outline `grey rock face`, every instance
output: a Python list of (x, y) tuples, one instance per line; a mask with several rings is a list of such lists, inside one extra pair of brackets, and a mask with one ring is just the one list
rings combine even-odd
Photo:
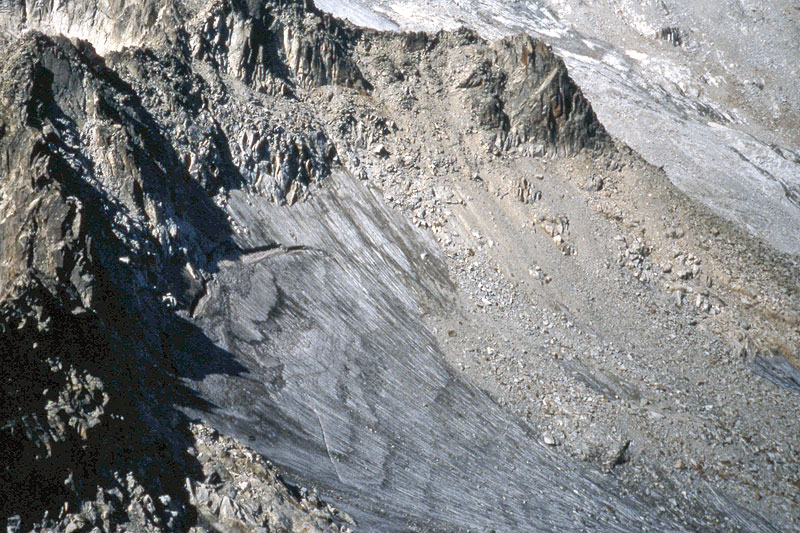
[[(422, 314), (452, 307), (453, 291), (441, 250), (372, 192), (339, 159), (330, 134), (303, 90), (330, 84), (348, 98), (368, 97), (372, 86), (357, 65), (356, 44), (366, 45), (367, 35), (298, 2), (243, 3), (154, 3), (128, 25), (98, 12), (95, 25), (82, 25), (89, 7), (70, 2), (51, 11), (13, 4), (6, 28), (13, 42), (1, 50), (0, 97), (0, 357), (5, 369), (1, 415), (3, 516), (30, 509), (23, 526), (156, 530), (231, 528), (409, 530), (684, 530), (675, 514), (652, 515), (652, 501), (624, 493), (617, 482), (565, 459), (540, 441), (531, 429), (449, 368)], [(479, 123), (493, 132), (502, 151), (536, 141), (559, 153), (607, 147), (611, 143), (562, 64), (546, 47), (526, 37), (482, 46), (489, 63), (464, 83)], [(302, 494), (281, 508), (289, 489), (247, 463), (272, 509), (248, 509), (255, 497), (224, 493), (243, 465), (226, 463), (226, 452), (245, 453), (239, 445), (213, 443), (190, 429), (189, 419), (200, 419), (272, 459), (296, 483), (312, 485), (356, 522)], [(92, 40), (110, 29), (101, 58), (89, 42), (33, 32), (17, 35), (24, 29), (69, 29)], [(430, 36), (368, 36), (395, 40), (415, 52), (435, 42)], [(572, 249), (561, 240), (569, 221), (561, 216), (551, 234), (566, 255)], [(765, 526), (756, 516), (734, 517), (745, 526)], [(475, 35), (442, 35), (440, 46)], [(164, 36), (152, 37), (169, 22), (176, 23)]]
[(584, 148), (601, 148), (611, 141), (579, 89), (569, 77), (563, 63), (546, 45), (527, 36), (519, 36), (505, 39), (492, 45), (488, 60), (484, 65), (488, 72), (476, 71), (464, 83), (465, 87), (483, 86), (485, 95), (482, 99), (478, 97), (473, 105), (479, 114), (481, 123), (501, 129), (498, 141), (503, 148), (516, 148), (521, 144), (533, 141), (545, 142), (549, 146), (555, 146), (561, 153), (570, 154)]
[[(190, 44), (193, 57), (207, 61), (218, 70), (238, 78), (259, 91), (291, 93), (291, 85), (324, 85), (329, 83), (368, 91), (369, 86), (350, 57), (350, 50), (359, 33), (351, 29), (346, 32), (341, 23), (328, 15), (322, 16), (312, 5), (304, 6), (296, 2), (259, 4), (253, 3), (219, 2), (214, 4), (192, 23)], [(290, 70), (295, 75), (290, 79), (286, 76)], [(307, 18), (306, 13), (315, 15)]]

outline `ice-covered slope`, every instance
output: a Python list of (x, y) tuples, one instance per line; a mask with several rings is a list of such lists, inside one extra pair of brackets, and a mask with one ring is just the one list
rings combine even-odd
[[(621, 47), (577, 32), (542, 5), (532, 1), (501, 2), (494, 0), (436, 0), (423, 2), (404, 0), (319, 0), (318, 7), (355, 23), (379, 28), (433, 31), (468, 26), (490, 39), (524, 31), (551, 44), (564, 59), (572, 75), (592, 103), (600, 120), (611, 134), (627, 143), (654, 165), (663, 167), (672, 181), (686, 193), (785, 252), (800, 254), (800, 156), (791, 127), (798, 118), (789, 116), (785, 127), (777, 120), (769, 133), (712, 90), (714, 85), (734, 82), (724, 76), (756, 77), (755, 54), (750, 54), (743, 73), (730, 70), (718, 79), (710, 75), (700, 79), (691, 72), (694, 55), (655, 50), (654, 56), (636, 48), (647, 39), (627, 40), (620, 31), (609, 32), (608, 39), (619, 41)], [(785, 46), (764, 57), (763, 71), (781, 69), (770, 59), (798, 53), (786, 38), (775, 46)], [(636, 15), (630, 6), (610, 6), (600, 20), (596, 33), (602, 36), (614, 13)], [(688, 21), (700, 20), (704, 11), (686, 9)], [(721, 33), (737, 26), (735, 21), (720, 24)], [(650, 20), (640, 25), (642, 32), (655, 23)], [(570, 14), (568, 7), (562, 4), (561, 14)], [(741, 29), (745, 41), (749, 27)], [(792, 33), (790, 23), (782, 33)], [(733, 54), (729, 49), (720, 62)]]

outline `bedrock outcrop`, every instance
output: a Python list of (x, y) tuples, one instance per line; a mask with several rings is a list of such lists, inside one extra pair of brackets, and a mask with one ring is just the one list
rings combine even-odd
[[(587, 154), (616, 162), (620, 153), (557, 57), (543, 44), (524, 36), (489, 44), (470, 32), (394, 35), (356, 29), (319, 11), (308, 1), (243, 2), (223, 0), (206, 3), (182, 2), (147, 3), (144, 12), (121, 23), (131, 6), (2, 3), (5, 16), (0, 83), (0, 353), (3, 366), (1, 505), (10, 527), (69, 529), (209, 530), (226, 528), (308, 530), (575, 530), (688, 529), (711, 519), (668, 508), (540, 442), (536, 431), (450, 367), (425, 316), (449, 314), (459, 298), (443, 251), (433, 237), (390, 206), (369, 182), (374, 165), (402, 149), (389, 135), (398, 126), (388, 117), (359, 115), (364, 103), (385, 98), (376, 89), (385, 75), (440, 91), (434, 58), (466, 52), (461, 80), (448, 80), (447, 90), (458, 91), (453, 112), (479, 141), (481, 158)], [(708, 512), (718, 526), (770, 527), (761, 517), (724, 500)], [(391, 45), (398, 55), (371, 57), (368, 48), (378, 42)], [(413, 109), (415, 97), (410, 87), (396, 105)], [(322, 102), (352, 101), (334, 114)]]

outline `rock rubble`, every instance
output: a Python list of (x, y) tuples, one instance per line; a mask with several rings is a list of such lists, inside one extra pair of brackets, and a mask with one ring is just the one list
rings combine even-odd
[(0, 512), (9, 529), (330, 531), (402, 529), (581, 529), (770, 530), (797, 526), (796, 368), (789, 362), (797, 345), (797, 267), (689, 201), (669, 185), (661, 172), (609, 137), (559, 58), (545, 45), (524, 35), (489, 44), (467, 29), (433, 35), (380, 33), (357, 29), (321, 13), (308, 2), (244, 3), (219, 0), (200, 7), (179, 2), (147, 3), (146, 18), (126, 29), (104, 15), (66, 37), (49, 34), (83, 13), (81, 3), (44, 7), (33, 18), (14, 10), (0, 70), (0, 353), (4, 365)]

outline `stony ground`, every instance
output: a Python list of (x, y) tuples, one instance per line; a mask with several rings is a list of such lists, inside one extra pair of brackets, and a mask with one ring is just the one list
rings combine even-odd
[(193, 424), (191, 428), (195, 441), (196, 455), (205, 475), (204, 480), (186, 480), (191, 503), (196, 507), (198, 514), (198, 524), (189, 530), (194, 533), (210, 531), (251, 531), (261, 533), (272, 531), (348, 532), (353, 523), (349, 517), (321, 500), (315, 492), (302, 487), (286, 485), (276, 468), (261, 456), (239, 443), (202, 424)]
[[(471, 69), (469, 46), (449, 56), (419, 53), (415, 58), (397, 54), (392, 46), (372, 42), (363, 60), (382, 97), (380, 102), (361, 100), (347, 113), (362, 116), (366, 126), (389, 124), (382, 132), (336, 139), (350, 148), (348, 165), (418, 226), (432, 233), (446, 253), (449, 273), (458, 286), (459, 303), (451, 316), (427, 316), (451, 365), (541, 432), (541, 440), (634, 486), (654, 483), (647, 493), (675, 507), (701, 513), (704, 499), (729, 497), (791, 529), (800, 527), (799, 375), (782, 357), (796, 361), (798, 334), (798, 270), (791, 258), (784, 258), (688, 200), (671, 186), (663, 173), (622, 147), (576, 155), (531, 157), (523, 150), (500, 151), (464, 105), (466, 91), (457, 84)], [(346, 107), (338, 93), (322, 89), (317, 96), (333, 127)]]

